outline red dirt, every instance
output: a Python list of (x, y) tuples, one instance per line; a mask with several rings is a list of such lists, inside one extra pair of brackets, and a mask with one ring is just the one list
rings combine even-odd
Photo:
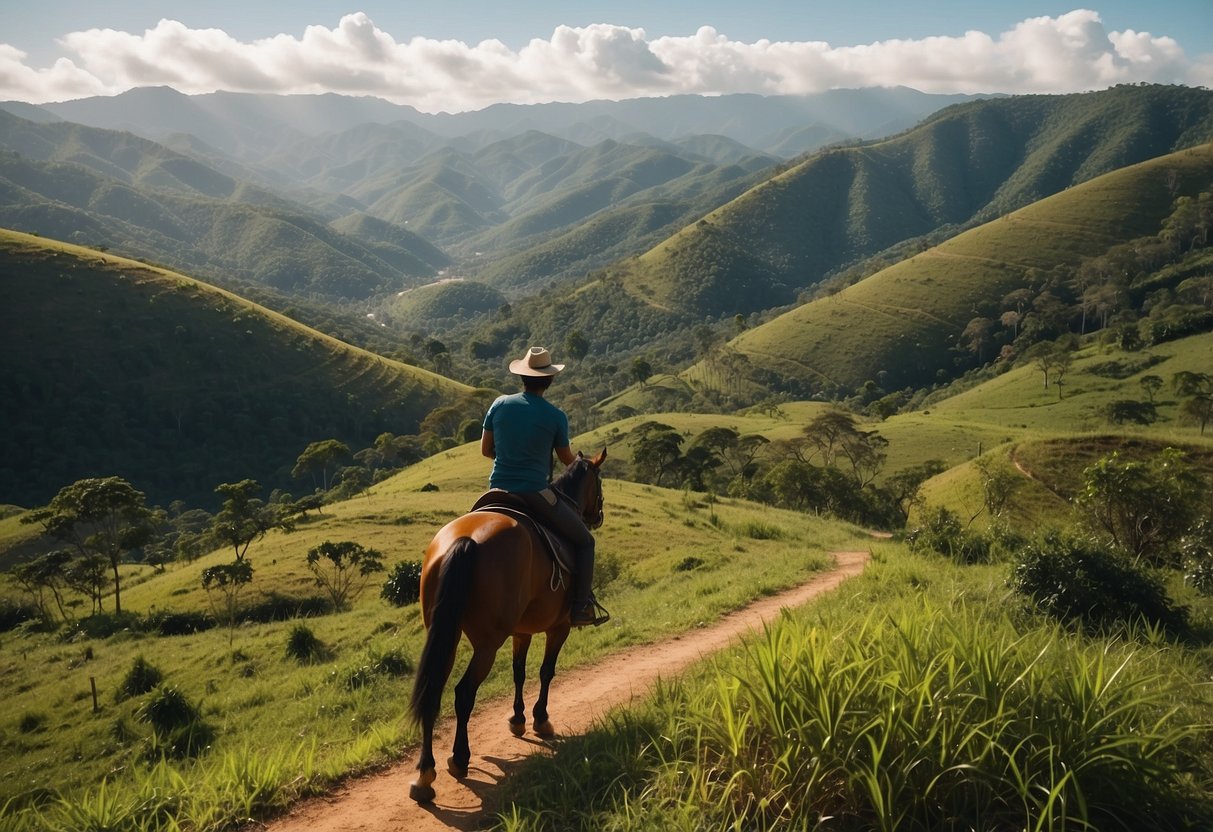
[[(473, 755), (468, 778), (458, 782), (444, 770), (454, 723), (448, 719), (435, 734), (435, 756), (439, 758), (436, 801), (424, 807), (408, 798), (408, 787), (414, 776), (414, 758), (379, 773), (343, 784), (330, 795), (301, 802), (286, 815), (260, 828), (272, 832), (428, 832), (435, 830), (476, 830), (488, 821), (496, 785), (531, 754), (543, 752), (548, 746), (530, 734), (514, 738), (507, 729), (507, 718), (512, 712), (511, 698), (478, 702), (469, 725), (469, 739)], [(639, 646), (611, 655), (598, 664), (558, 674), (551, 689), (551, 719), (560, 735), (582, 732), (613, 708), (645, 695), (659, 678), (670, 678), (694, 662), (733, 643), (739, 637), (777, 616), (782, 608), (799, 606), (861, 572), (868, 559), (868, 552), (838, 552), (836, 569), (818, 575), (802, 586), (760, 600), (714, 624), (656, 644)], [(528, 708), (533, 702), (537, 682), (528, 684)]]

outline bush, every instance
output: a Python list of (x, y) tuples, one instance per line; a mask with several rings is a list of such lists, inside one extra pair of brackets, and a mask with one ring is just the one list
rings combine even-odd
[(216, 625), (214, 619), (205, 613), (200, 611), (172, 612), (164, 611), (149, 614), (146, 618), (144, 624), (144, 629), (165, 636), (171, 636), (190, 635), (210, 629)]
[(1140, 620), (1163, 627), (1174, 634), (1188, 630), (1187, 608), (1175, 605), (1167, 594), (1162, 581), (1148, 568), (1137, 566), (1124, 555), (1099, 546), (1092, 541), (1050, 533), (1039, 542), (1028, 547), (1012, 570), (1010, 584), (1013, 590), (1028, 599), (1036, 610), (1057, 620), (1094, 628), (1115, 627)]
[(328, 614), (333, 609), (330, 600), (321, 596), (294, 597), (272, 592), (265, 594), (265, 600), (259, 603), (245, 608), (240, 615), (241, 620), (262, 623), (274, 621), (283, 621), (303, 617), (309, 617)]
[(955, 513), (943, 507), (936, 507), (926, 511), (919, 526), (909, 532), (906, 538), (912, 549), (918, 552), (932, 552), (945, 555), (962, 564), (972, 564), (989, 562), (991, 553), (990, 542), (983, 536), (964, 528)]
[(390, 573), (381, 590), (381, 597), (394, 606), (400, 607), (417, 602), (420, 597), (420, 580), (422, 568), (422, 562), (414, 560), (398, 563)]
[(378, 676), (401, 677), (411, 674), (415, 668), (411, 659), (402, 652), (400, 648), (393, 648), (381, 653), (368, 655), (362, 663), (334, 672), (333, 676), (340, 682), (345, 689), (352, 691), (365, 687)]
[(18, 730), (23, 734), (29, 734), (45, 731), (48, 719), (45, 713), (37, 712), (25, 712), (20, 718), (18, 722)]
[(327, 651), (324, 645), (306, 625), (299, 623), (294, 626), (289, 634), (286, 649), (287, 656), (303, 663), (310, 663), (321, 659), (326, 655)]
[(11, 598), (5, 597), (0, 599), (0, 632), (10, 631), (26, 621), (38, 620), (38, 609), (30, 604), (17, 601)]
[(214, 730), (201, 719), (200, 709), (175, 686), (158, 687), (154, 693), (137, 711), (138, 718), (151, 726), (153, 735), (148, 751), (151, 757), (167, 756), (177, 758), (195, 756), (205, 749), (214, 736)]
[(163, 679), (163, 673), (156, 667), (147, 661), (144, 656), (140, 655), (135, 658), (131, 667), (120, 684), (116, 694), (117, 702), (144, 694), (154, 689)]

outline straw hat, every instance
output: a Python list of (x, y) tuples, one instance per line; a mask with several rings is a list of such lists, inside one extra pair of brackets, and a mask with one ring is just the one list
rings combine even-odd
[(524, 358), (512, 361), (509, 366), (510, 373), (522, 376), (539, 377), (553, 376), (563, 370), (565, 364), (552, 364), (549, 350), (543, 347), (530, 347), (528, 352)]

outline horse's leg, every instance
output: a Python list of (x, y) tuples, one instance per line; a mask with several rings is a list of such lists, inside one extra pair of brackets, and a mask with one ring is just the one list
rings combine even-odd
[(490, 644), (479, 643), (474, 645), (472, 658), (463, 676), (455, 689), (455, 707), (457, 723), (452, 755), (448, 760), (448, 771), (457, 778), (463, 778), (467, 776), (470, 759), (470, 751), (468, 739), (468, 724), (474, 705), (478, 688), (490, 671), (497, 651), (504, 638)]
[(528, 651), (532, 638), (531, 634), (514, 634), (513, 639), (513, 654), (512, 663), (515, 692), (513, 714), (509, 721), (510, 732), (517, 736), (521, 736), (525, 731), (526, 720), (524, 712), (523, 689), (526, 676), (526, 664)]
[(429, 803), (435, 798), (435, 791), (432, 786), (436, 778), (436, 764), (433, 752), (433, 733), (435, 721), (433, 717), (426, 716), (421, 719), (422, 743), (417, 767), (418, 773), (417, 778), (410, 785), (409, 792), (410, 798), (419, 803)]
[(545, 638), (545, 651), (539, 674), (541, 684), (539, 695), (533, 710), (533, 731), (540, 737), (549, 738), (555, 735), (555, 730), (548, 718), (547, 706), (550, 684), (555, 675), (555, 669), (559, 653), (571, 629), (566, 625), (547, 631)]

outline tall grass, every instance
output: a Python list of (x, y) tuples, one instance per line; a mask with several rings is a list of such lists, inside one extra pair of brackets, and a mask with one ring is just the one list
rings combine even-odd
[[(499, 827), (513, 831), (546, 829), (1032, 829), (1207, 829), (1213, 818), (1207, 746), (1213, 703), (1196, 670), (1175, 649), (1116, 641), (1087, 641), (1052, 625), (1017, 627), (1012, 617), (987, 604), (951, 603), (940, 593), (883, 604), (879, 612), (821, 619), (788, 616), (700, 678), (676, 685), (656, 698), (641, 716), (624, 718), (567, 744), (550, 763), (534, 762), (535, 776), (524, 776)], [(578, 765), (593, 758), (623, 787), (612, 790), (586, 786), (592, 771)]]

